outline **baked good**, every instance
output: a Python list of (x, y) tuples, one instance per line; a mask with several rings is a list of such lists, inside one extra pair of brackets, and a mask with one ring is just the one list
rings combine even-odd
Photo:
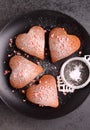
[(36, 84), (29, 87), (26, 92), (26, 96), (29, 101), (36, 104), (39, 104), (39, 106), (47, 106), (54, 107), (54, 108), (58, 107), (59, 103), (58, 98), (57, 88), (56, 85), (56, 81), (54, 77), (50, 75), (45, 75), (39, 80), (39, 84), (37, 86)]
[(45, 40), (45, 31), (42, 27), (38, 26), (34, 26), (31, 28), (30, 29), (28, 33), (19, 34), (16, 39), (16, 44), (17, 48), (18, 48), (27, 53), (31, 55), (39, 58), (43, 60), (44, 58), (44, 54)]
[(41, 73), (43, 72), (43, 68), (40, 66), (28, 60), (21, 56), (15, 55), (17, 56), (13, 56), (10, 60), (9, 63), (10, 67), (12, 70), (10, 77), (10, 85), (11, 83), (12, 87), (17, 88), (23, 88), (25, 86), (35, 78), (37, 77), (35, 76), (37, 76)]
[(51, 57), (52, 62), (55, 62), (64, 58), (72, 54), (77, 51), (80, 47), (80, 41), (78, 37), (74, 35), (71, 35), (67, 34), (67, 32), (62, 28), (59, 27), (52, 29), (49, 35), (49, 45)]

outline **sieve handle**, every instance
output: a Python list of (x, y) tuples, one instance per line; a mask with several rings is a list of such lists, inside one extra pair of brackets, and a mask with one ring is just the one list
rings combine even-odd
[(88, 64), (90, 68), (90, 55), (85, 55), (84, 58)]

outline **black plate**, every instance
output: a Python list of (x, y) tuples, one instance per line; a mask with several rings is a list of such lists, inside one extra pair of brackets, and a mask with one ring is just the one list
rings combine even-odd
[[(13, 88), (10, 86), (9, 81), (9, 74), (5, 76), (4, 73), (5, 69), (10, 69), (8, 64), (10, 57), (6, 56), (9, 54), (14, 55), (13, 50), (15, 49), (17, 49), (14, 44), (12, 48), (9, 47), (9, 39), (12, 38), (14, 43), (15, 37), (16, 36), (21, 33), (26, 32), (30, 29), (29, 28), (35, 25), (39, 25), (43, 27), (43, 28), (47, 30), (46, 37), (46, 43), (48, 43), (48, 37), (49, 31), (53, 28), (58, 26), (60, 27), (64, 27), (69, 34), (74, 34), (80, 38), (81, 42), (81, 46), (79, 50), (83, 51), (82, 52), (82, 56), (86, 54), (89, 54), (90, 56), (90, 37), (86, 30), (75, 20), (72, 18), (66, 15), (59, 12), (43, 10), (41, 11), (34, 11), (27, 14), (16, 19), (11, 22), (1, 31), (0, 36), (0, 95), (2, 100), (9, 106), (17, 111), (29, 116), (32, 117), (44, 119), (50, 119), (59, 117), (63, 116), (77, 108), (86, 98), (88, 95), (90, 91), (90, 84), (84, 88), (80, 90), (76, 91), (72, 94), (67, 94), (66, 96), (59, 92), (58, 94), (59, 96), (60, 104), (58, 108), (54, 109), (55, 108), (43, 107), (43, 108), (29, 102), (28, 101), (24, 102), (23, 103), (23, 99), (25, 99), (25, 95), (21, 93), (21, 89), (19, 90), (14, 90), (14, 94), (12, 91)], [(54, 71), (48, 70), (44, 73), (49, 73), (55, 76), (59, 73), (59, 70), (63, 62), (69, 58), (73, 57), (74, 56), (80, 56), (77, 50), (77, 52), (66, 58), (60, 61), (55, 63), (56, 64), (50, 64), (53, 69), (52, 65), (53, 66), (54, 65), (57, 67), (57, 71)], [(46, 60), (45, 65), (47, 61), (50, 62), (50, 58), (46, 57), (45, 60)], [(31, 57), (31, 58), (35, 63), (36, 59), (35, 58)], [(44, 64), (41, 60), (41, 63), (44, 67)], [(22, 51), (22, 55), (24, 56), (24, 54)], [(4, 61), (6, 61), (5, 65), (4, 62)]]

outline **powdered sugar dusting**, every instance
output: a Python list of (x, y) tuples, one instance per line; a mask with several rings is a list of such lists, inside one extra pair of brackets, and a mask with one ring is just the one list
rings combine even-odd
[(88, 78), (89, 74), (89, 70), (86, 64), (83, 62), (79, 60), (75, 60), (70, 62), (66, 65), (66, 66), (64, 70), (65, 79), (66, 79), (69, 84), (76, 86), (78, 86), (84, 83), (85, 83)]
[(81, 65), (77, 66), (77, 65), (73, 68), (75, 69), (71, 71), (69, 75), (70, 75), (70, 78), (76, 81), (80, 81), (81, 79), (81, 71), (80, 70), (84, 67)]

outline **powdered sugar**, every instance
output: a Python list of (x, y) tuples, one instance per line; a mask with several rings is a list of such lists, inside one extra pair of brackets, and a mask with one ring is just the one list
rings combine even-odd
[(86, 64), (82, 61), (78, 60), (73, 60), (75, 61), (70, 61), (65, 67), (64, 71), (64, 75), (66, 80), (70, 85), (77, 86), (81, 85), (87, 81), (89, 74), (89, 70)]
[(76, 81), (80, 81), (81, 79), (81, 71), (80, 70), (84, 67), (82, 65), (76, 66), (78, 65), (75, 65), (74, 70), (71, 71), (69, 75), (70, 75), (70, 78)]

